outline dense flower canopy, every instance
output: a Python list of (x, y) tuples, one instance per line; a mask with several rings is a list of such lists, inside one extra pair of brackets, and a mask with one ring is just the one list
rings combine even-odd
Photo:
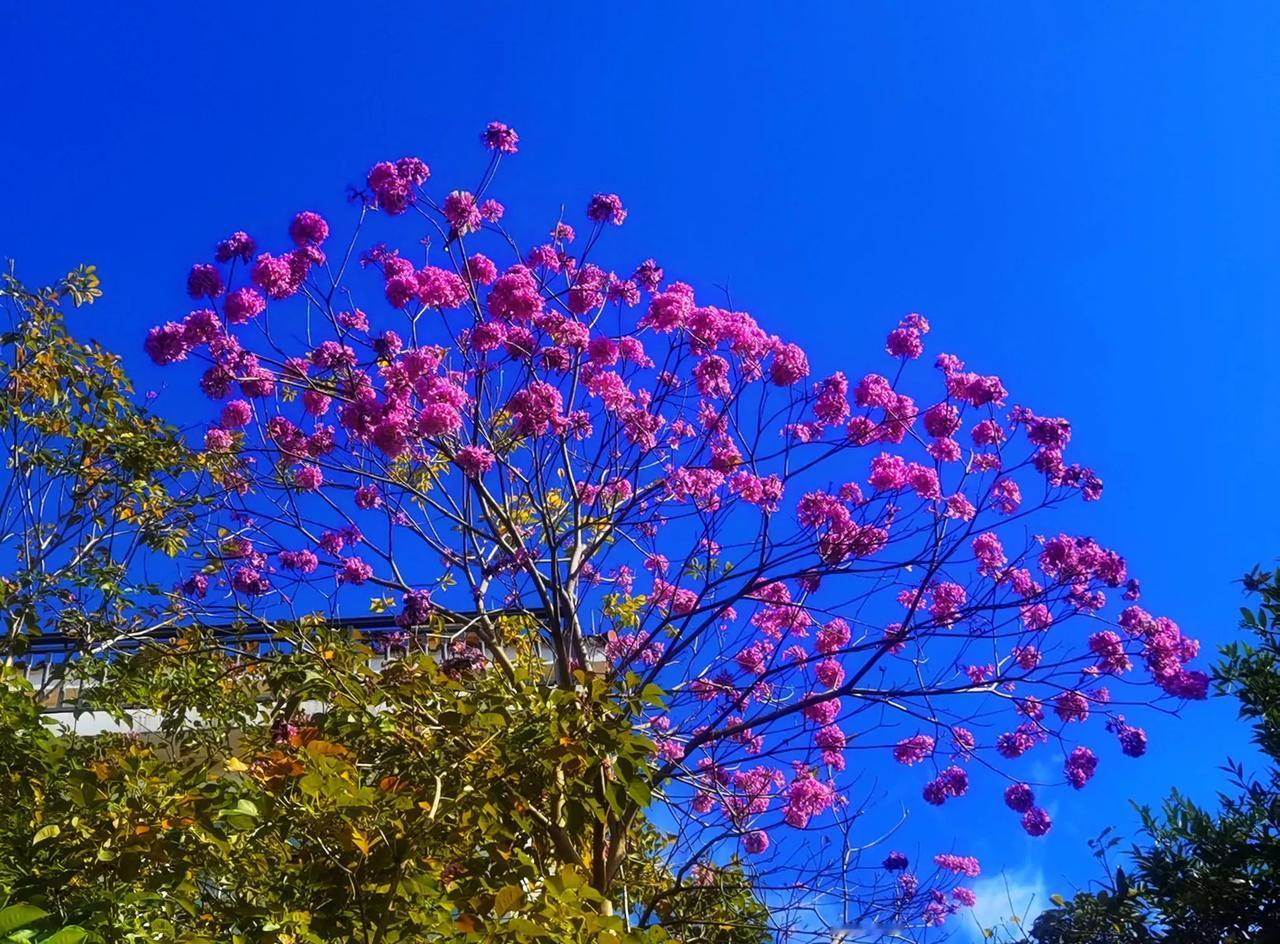
[[(952, 353), (925, 354), (930, 322), (910, 313), (890, 329), (874, 370), (814, 376), (807, 353), (749, 315), (668, 275), (653, 258), (611, 269), (600, 256), (607, 229), (624, 224), (629, 210), (616, 194), (591, 195), (581, 219), (544, 221), (544, 237), (523, 249), (491, 191), (500, 161), (518, 152), (516, 131), (495, 121), (480, 136), (490, 159), (474, 189), (428, 190), (429, 166), (414, 156), (371, 167), (351, 237), (310, 210), (280, 228), (289, 243), (234, 233), (191, 269), (186, 288), (200, 308), (149, 331), (144, 347), (156, 364), (195, 363), (212, 420), (201, 434), (232, 503), (216, 559), (182, 587), (193, 608), (237, 613), (335, 611), (368, 603), (360, 587), (397, 599), (406, 635), (440, 612), (527, 609), (543, 614), (540, 638), (561, 685), (603, 660), (621, 687), (666, 693), (636, 725), (654, 741), (653, 789), (667, 802), (690, 882), (735, 852), (753, 861), (765, 892), (802, 887), (817, 899), (857, 869), (856, 900), (817, 907), (824, 920), (881, 917), (938, 925), (974, 896), (954, 880), (979, 874), (978, 861), (942, 848), (921, 864), (873, 847), (856, 771), (877, 759), (897, 765), (893, 790), (947, 807), (978, 790), (1005, 797), (1011, 827), (1039, 837), (1052, 827), (1043, 798), (1107, 770), (1085, 741), (1105, 730), (1134, 758), (1145, 750), (1146, 735), (1117, 710), (1154, 701), (1204, 698), (1207, 678), (1189, 666), (1198, 648), (1171, 620), (1146, 613), (1122, 556), (1082, 534), (1057, 533), (1055, 507), (1100, 499), (1102, 480), (1069, 456), (1071, 424), (1017, 403), (998, 377), (974, 371)], [(501, 667), (509, 645), (477, 619), (475, 635), (454, 645), (469, 666)], [(1026, 755), (1057, 757), (1058, 782), (1028, 783)], [(835, 834), (834, 872), (810, 835)], [(399, 247), (366, 236), (371, 229), (400, 238)]]

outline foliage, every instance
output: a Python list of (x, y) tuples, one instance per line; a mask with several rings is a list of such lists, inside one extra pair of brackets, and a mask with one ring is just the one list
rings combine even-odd
[(716, 913), (701, 896), (684, 905), (679, 881), (661, 864), (661, 834), (638, 820), (623, 872), (638, 877), (644, 888), (623, 882), (609, 901), (591, 886), (590, 827), (627, 803), (626, 790), (648, 766), (651, 746), (628, 722), (634, 706), (613, 697), (605, 680), (581, 673), (572, 689), (547, 685), (542, 661), (532, 654), (514, 654), (511, 675), (465, 669), (424, 651), (385, 660), (356, 634), (307, 621), (260, 645), (237, 645), (196, 632), (142, 648), (136, 655), (85, 665), (96, 677), (79, 708), (112, 715), (128, 733), (79, 738), (42, 721), (29, 686), (13, 672), (5, 675), (0, 732), (0, 886), (12, 897), (90, 930), (94, 941), (408, 942), (433, 940), (634, 942), (668, 940), (658, 921), (631, 931), (628, 895), (661, 889), (675, 940), (748, 943), (763, 941), (758, 906), (748, 894), (715, 896)]
[[(1255, 641), (1234, 641), (1224, 646), (1214, 679), (1217, 691), (1240, 701), (1240, 717), (1253, 725), (1254, 739), (1266, 758), (1266, 769), (1256, 776), (1248, 775), (1243, 764), (1228, 762), (1226, 769), (1235, 793), (1220, 795), (1216, 809), (1204, 809), (1174, 789), (1159, 811), (1140, 809), (1145, 841), (1130, 851), (1128, 872), (1117, 867), (1113, 879), (1097, 891), (1084, 891), (1039, 918), (1033, 928), (1034, 939), (1045, 944), (1117, 944), (1274, 941), (1280, 914), (1280, 574), (1255, 570), (1244, 579), (1247, 590), (1260, 598), (1256, 607), (1242, 607), (1242, 627)], [(1103, 859), (1116, 840), (1100, 845)]]
[(5, 623), (4, 653), (20, 654), (38, 637), (55, 632), (87, 646), (144, 631), (166, 620), (167, 599), (145, 567), (149, 560), (173, 558), (188, 548), (200, 505), (200, 472), (208, 463), (203, 455), (187, 447), (178, 432), (137, 404), (118, 357), (94, 343), (82, 343), (68, 333), (62, 306), (68, 301), (78, 308), (102, 295), (93, 266), (82, 266), (48, 289), (28, 290), (10, 272), (0, 277), (0, 304), (9, 320), (0, 338), (0, 448), (6, 465), (0, 492), (0, 609)]
[(15, 903), (0, 907), (0, 939), (8, 944), (80, 944), (88, 935), (84, 929), (74, 926), (64, 926), (45, 934), (41, 926), (49, 923), (49, 913), (36, 906), (23, 903)]

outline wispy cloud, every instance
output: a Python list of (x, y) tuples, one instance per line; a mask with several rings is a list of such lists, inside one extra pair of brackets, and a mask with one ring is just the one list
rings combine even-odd
[(1016, 916), (1025, 928), (1049, 905), (1049, 893), (1043, 872), (1039, 867), (1026, 867), (979, 880), (971, 885), (978, 899), (967, 923), (970, 941), (983, 941), (981, 928), (997, 928), (1003, 925), (1016, 929), (1018, 925), (1012, 925), (1010, 918)]

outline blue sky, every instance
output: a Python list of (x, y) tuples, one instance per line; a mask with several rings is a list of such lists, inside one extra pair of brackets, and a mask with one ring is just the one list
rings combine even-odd
[[(730, 286), (735, 303), (809, 348), (816, 373), (883, 369), (882, 336), (904, 311), (922, 311), (934, 322), (931, 350), (954, 350), (979, 370), (999, 373), (1019, 400), (1074, 421), (1073, 453), (1103, 474), (1108, 494), (1071, 525), (1126, 553), (1150, 608), (1171, 615), (1210, 648), (1233, 634), (1241, 572), (1280, 553), (1279, 456), (1273, 427), (1280, 402), (1277, 251), (1280, 64), (1274, 54), (1280, 8), (1265, 3), (993, 4), (656, 4), (630, 8), (589, 3), (313, 4), (306, 7), (138, 4), (124, 6), (8, 4), (0, 44), (0, 87), (4, 88), (0, 249), (32, 283), (54, 277), (82, 260), (98, 264), (107, 296), (80, 329), (121, 350), (144, 390), (167, 382), (140, 353), (145, 327), (185, 313), (184, 272), (231, 229), (276, 233), (298, 208), (341, 214), (343, 190), (377, 160), (419, 153), (442, 180), (471, 181), (480, 166), (476, 132), (495, 117), (519, 129), (523, 152), (504, 164), (500, 196), (530, 219), (554, 218), (562, 200), (575, 212), (595, 190), (620, 192), (632, 216), (610, 239), (620, 258), (658, 257), (670, 274)], [(948, 817), (991, 872), (1004, 867), (1018, 884), (1064, 892), (1091, 873), (1084, 840), (1109, 824), (1133, 830), (1127, 798), (1153, 802), (1173, 784), (1208, 799), (1223, 780), (1216, 768), (1226, 755), (1250, 756), (1230, 703), (1191, 706), (1182, 720), (1148, 719), (1151, 748), (1144, 761), (1103, 771), (1084, 794), (1060, 797), (1055, 829), (1044, 841)]]

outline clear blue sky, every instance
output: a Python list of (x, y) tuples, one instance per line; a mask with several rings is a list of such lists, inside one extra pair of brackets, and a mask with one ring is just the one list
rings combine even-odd
[[(853, 3), (809, 4), (391, 3), (280, 5), (44, 4), (5, 3), (0, 41), (0, 256), (14, 256), (28, 281), (52, 278), (82, 260), (99, 265), (107, 295), (82, 330), (122, 350), (143, 389), (163, 384), (139, 350), (145, 327), (185, 313), (184, 272), (230, 230), (276, 234), (299, 208), (341, 213), (343, 190), (377, 160), (419, 153), (443, 180), (472, 180), (480, 164), (477, 130), (496, 117), (519, 129), (523, 152), (505, 165), (498, 195), (529, 219), (552, 218), (561, 199), (575, 212), (596, 189), (620, 192), (632, 216), (610, 240), (622, 259), (656, 255), (672, 275), (730, 285), (736, 304), (809, 348), (817, 371), (881, 369), (883, 334), (904, 311), (923, 311), (936, 325), (931, 348), (957, 351), (980, 370), (1000, 373), (1019, 400), (1074, 421), (1073, 453), (1101, 471), (1108, 491), (1074, 526), (1125, 552), (1144, 583), (1145, 601), (1212, 646), (1234, 632), (1239, 573), (1280, 553), (1278, 320), (1280, 232), (1280, 7), (1265, 3)], [(1247, 756), (1247, 737), (1227, 703), (1191, 707), (1182, 722), (1150, 721), (1151, 749), (1144, 761), (1104, 770), (1085, 793), (1062, 798), (1055, 829), (1044, 841), (1024, 840), (1009, 817), (997, 833), (949, 815), (966, 848), (1022, 883), (1064, 890), (1089, 872), (1084, 840), (1111, 822), (1132, 829), (1126, 797), (1153, 801), (1174, 783), (1206, 798), (1222, 782), (1216, 768), (1227, 752)]]

